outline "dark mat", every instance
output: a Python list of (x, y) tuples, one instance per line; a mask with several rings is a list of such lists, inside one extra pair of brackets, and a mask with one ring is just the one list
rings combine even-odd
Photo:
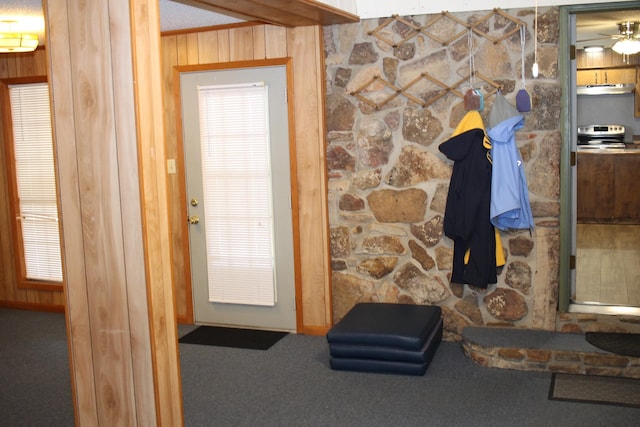
[(565, 374), (555, 373), (552, 377), (549, 395), (549, 400), (556, 400), (589, 403), (614, 405), (640, 408), (640, 379), (633, 379), (620, 377), (598, 376)]
[(286, 335), (288, 335), (284, 332), (230, 328), (210, 326), (201, 326), (179, 339), (179, 343), (218, 346), (249, 349), (263, 350), (267, 350)]
[(640, 357), (640, 334), (626, 333), (591, 332), (587, 332), (585, 335), (586, 340), (591, 344), (601, 349), (618, 354), (636, 357)]

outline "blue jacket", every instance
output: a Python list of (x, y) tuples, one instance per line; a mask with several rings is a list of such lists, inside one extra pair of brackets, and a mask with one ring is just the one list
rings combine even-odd
[(500, 230), (517, 229), (532, 229), (534, 225), (528, 194), (528, 189), (524, 169), (524, 165), (518, 149), (515, 143), (515, 132), (524, 126), (524, 118), (519, 115), (506, 119), (487, 131), (492, 143), (491, 153), (493, 168), (492, 173), (490, 215), (491, 223)]

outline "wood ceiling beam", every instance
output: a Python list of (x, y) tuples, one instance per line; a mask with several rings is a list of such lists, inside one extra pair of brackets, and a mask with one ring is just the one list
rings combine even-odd
[(358, 16), (315, 0), (176, 0), (182, 3), (247, 20), (257, 20), (272, 24), (290, 27), (313, 25), (326, 25), (351, 23), (360, 21)]

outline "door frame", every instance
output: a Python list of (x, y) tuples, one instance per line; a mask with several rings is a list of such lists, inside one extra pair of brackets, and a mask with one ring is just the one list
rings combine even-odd
[[(186, 183), (183, 126), (180, 75), (184, 73), (267, 67), (274, 66), (285, 66), (286, 72), (286, 84), (288, 101), (287, 105), (289, 145), (290, 188), (293, 236), (294, 276), (294, 284), (296, 316), (296, 332), (301, 332), (303, 324), (300, 251), (299, 212), (297, 176), (294, 112), (293, 79), (292, 58), (278, 58), (273, 59), (242, 61), (223, 63), (203, 64), (174, 67), (173, 81), (176, 118), (175, 117), (177, 143), (176, 164), (177, 176), (179, 184), (179, 195), (180, 210), (185, 215), (182, 223), (182, 236), (189, 236), (188, 207)], [(194, 323), (193, 295), (189, 239), (185, 238), (182, 244), (182, 251), (184, 266), (184, 279), (187, 297), (187, 323)]]
[(569, 33), (572, 29), (570, 20), (572, 15), (591, 12), (632, 9), (629, 2), (603, 3), (559, 6), (559, 39), (558, 43), (559, 53), (559, 75), (562, 91), (561, 100), (560, 129), (562, 141), (560, 164), (560, 233), (559, 268), (558, 313), (565, 313), (570, 312), (572, 287), (575, 276), (575, 234), (576, 198), (574, 185), (575, 163), (575, 152), (572, 148), (572, 141), (576, 136), (575, 112), (576, 102), (575, 75), (572, 71), (571, 61), (575, 56), (575, 49)]

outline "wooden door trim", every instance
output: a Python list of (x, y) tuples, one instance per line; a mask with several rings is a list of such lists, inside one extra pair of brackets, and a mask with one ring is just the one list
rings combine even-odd
[[(295, 122), (294, 107), (293, 108), (294, 93), (292, 59), (287, 57), (261, 60), (251, 60), (220, 63), (174, 66), (173, 83), (174, 92), (177, 147), (176, 154), (176, 164), (178, 172), (180, 203), (180, 211), (184, 213), (185, 220), (181, 222), (181, 232), (184, 237), (190, 235), (186, 218), (187, 205), (184, 148), (181, 91), (181, 85), (180, 78), (182, 73), (212, 71), (245, 68), (258, 68), (272, 66), (285, 66), (288, 98), (288, 125), (289, 147), (290, 187), (291, 196), (294, 264), (294, 287), (296, 307), (296, 331), (300, 332), (303, 327), (303, 317), (300, 234), (299, 221), (299, 211)], [(193, 296), (189, 239), (185, 238), (182, 245), (184, 267), (184, 279), (187, 301), (187, 323), (194, 323)]]

